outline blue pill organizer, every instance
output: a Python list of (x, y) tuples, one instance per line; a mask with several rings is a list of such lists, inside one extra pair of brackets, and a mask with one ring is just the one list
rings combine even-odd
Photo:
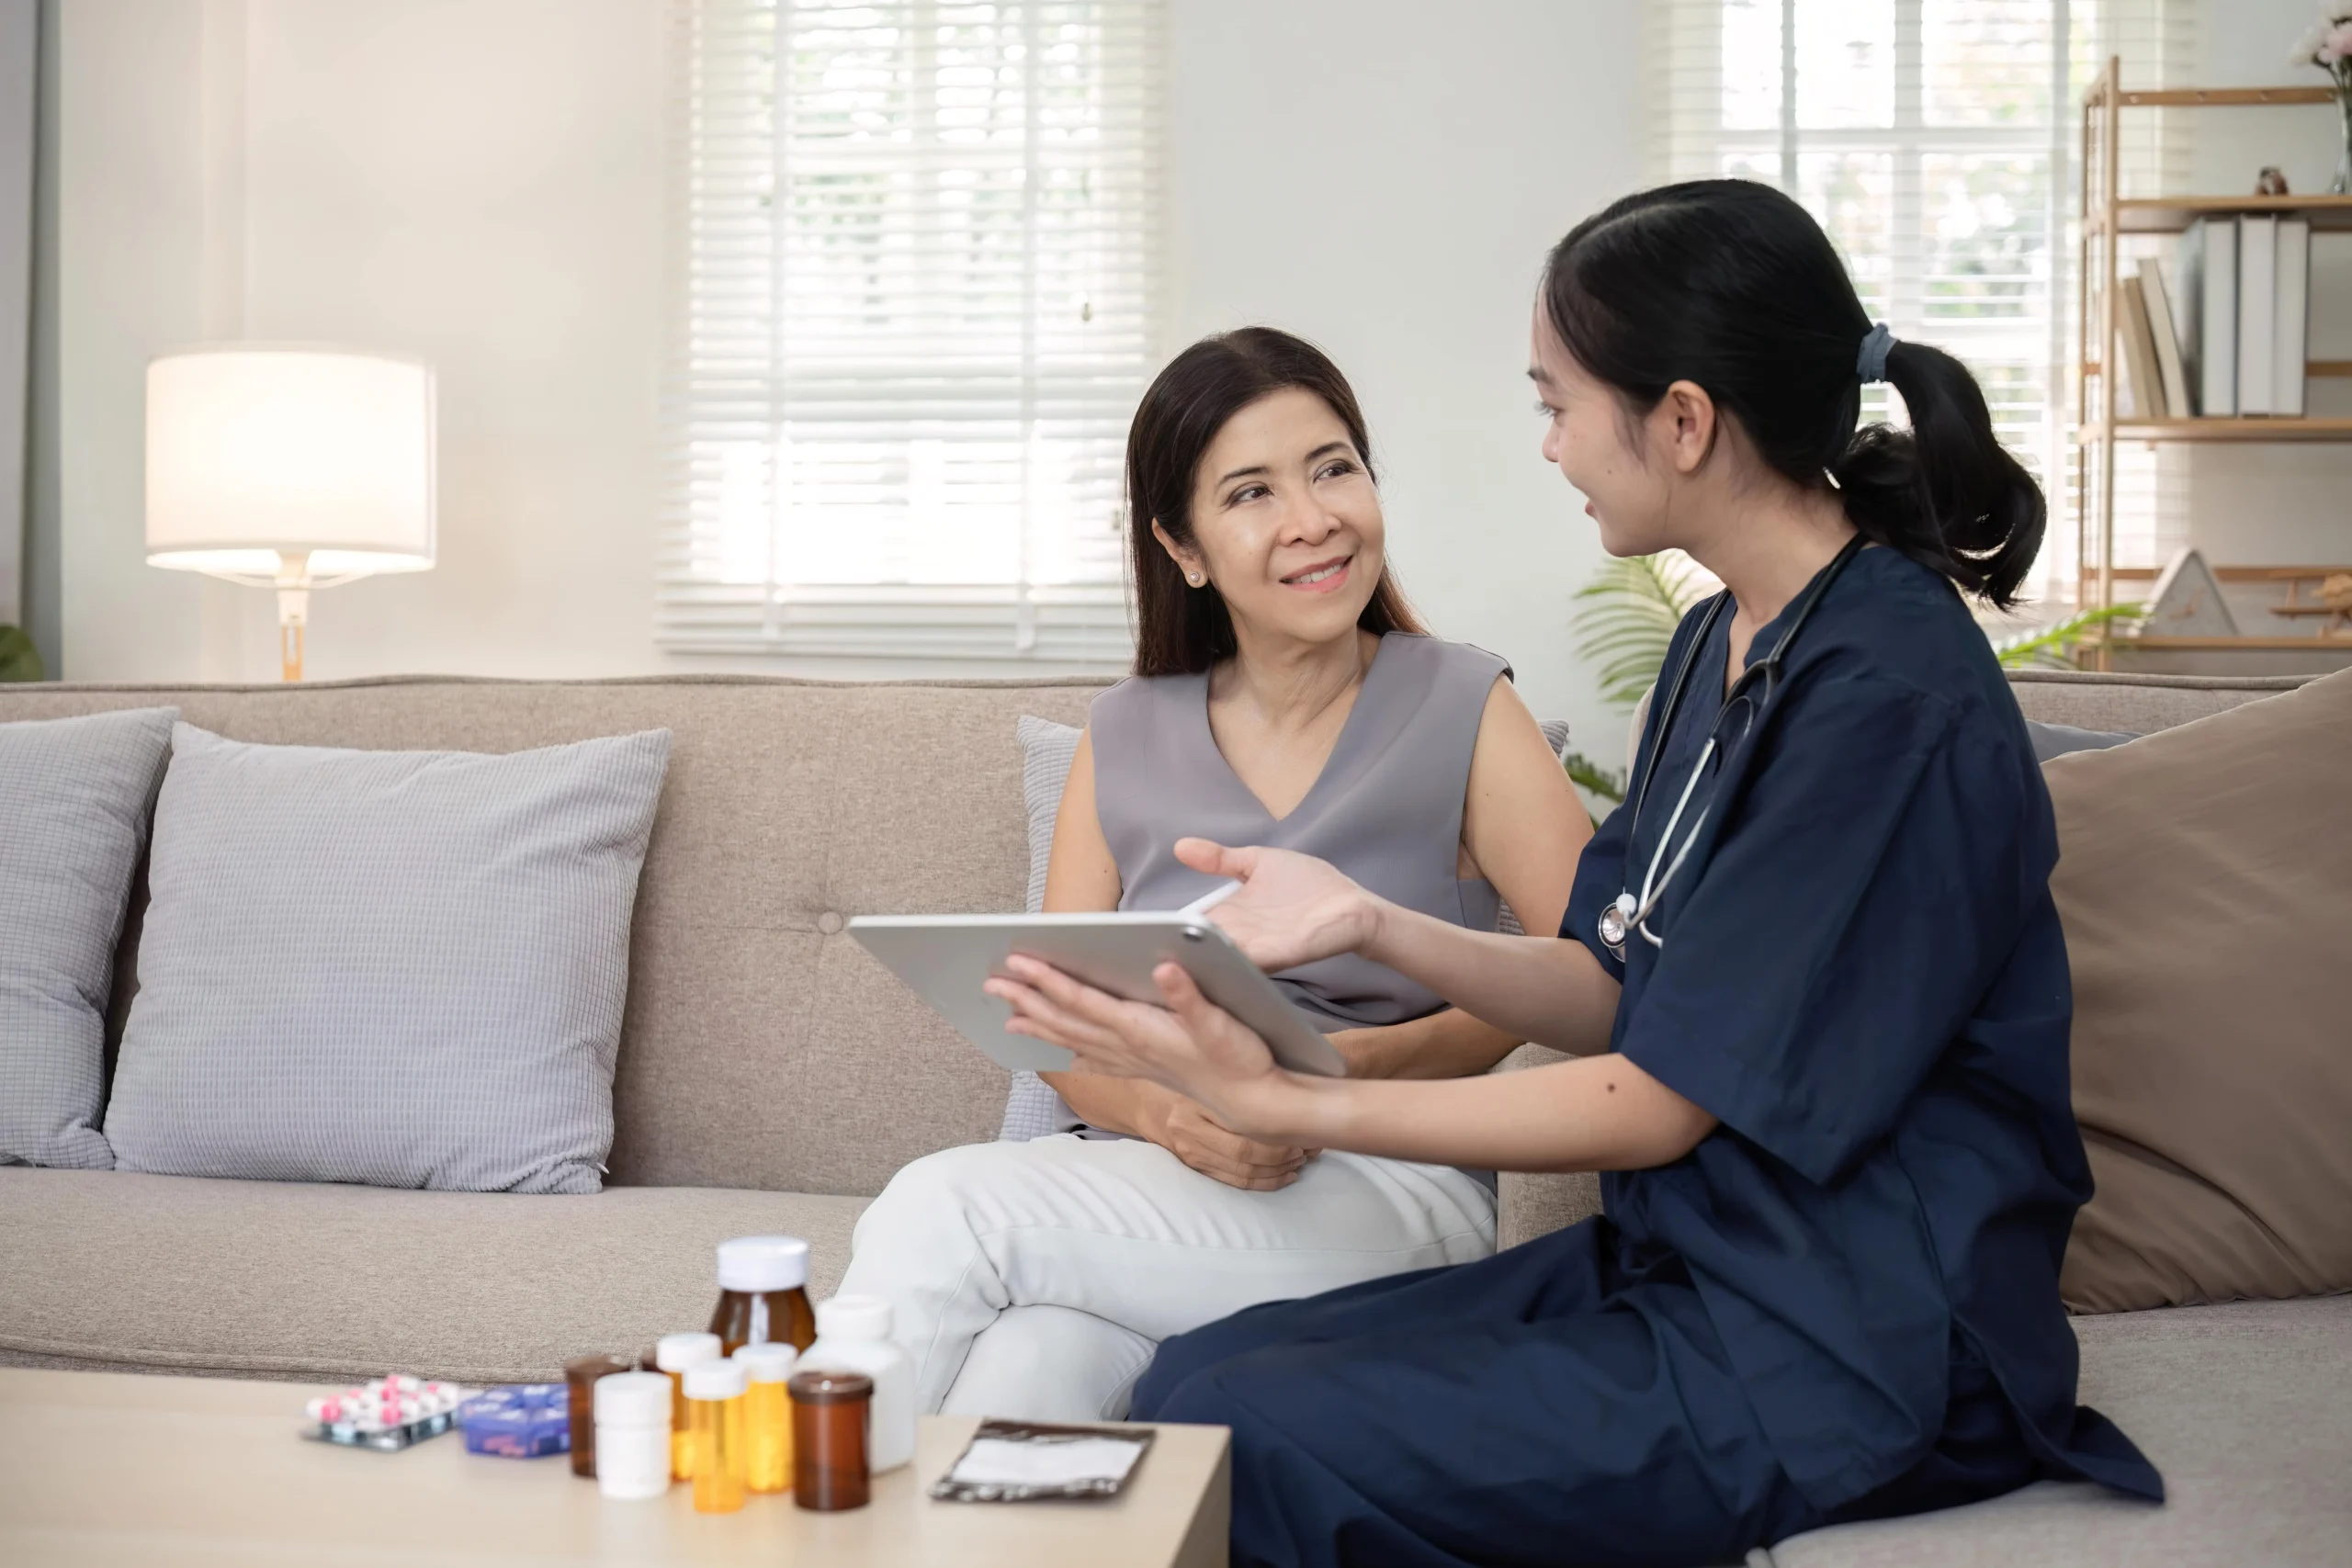
[(458, 1414), (468, 1452), (503, 1457), (533, 1458), (570, 1451), (569, 1394), (564, 1384), (539, 1383), (494, 1387), (459, 1407)]

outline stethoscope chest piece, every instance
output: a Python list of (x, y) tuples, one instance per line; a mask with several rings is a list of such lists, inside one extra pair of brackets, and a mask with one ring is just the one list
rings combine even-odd
[(1602, 910), (1598, 922), (1598, 933), (1602, 943), (1618, 961), (1624, 962), (1631, 922), (1638, 906), (1631, 892), (1622, 894)]

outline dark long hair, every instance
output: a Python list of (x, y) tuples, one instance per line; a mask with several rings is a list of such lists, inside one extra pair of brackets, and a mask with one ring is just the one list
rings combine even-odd
[[(1374, 479), (1364, 421), (1353, 391), (1336, 366), (1314, 344), (1278, 329), (1249, 327), (1204, 338), (1175, 356), (1147, 389), (1130, 426), (1125, 460), (1131, 559), (1137, 625), (1135, 674), (1141, 676), (1201, 672), (1238, 649), (1229, 612), (1214, 585), (1193, 589), (1151, 531), (1155, 519), (1179, 544), (1193, 544), (1192, 500), (1200, 463), (1222, 427), (1241, 409), (1276, 391), (1295, 388), (1316, 394), (1341, 422), (1369, 479)], [(1424, 631), (1384, 562), (1383, 572), (1357, 625), (1376, 634)]]
[(1772, 187), (1747, 181), (1705, 179), (1628, 196), (1575, 227), (1549, 255), (1543, 295), (1549, 321), (1576, 361), (1640, 414), (1653, 409), (1672, 382), (1685, 378), (1706, 389), (1777, 472), (1811, 490), (1835, 483), (1852, 525), (1868, 539), (1897, 549), (1998, 605), (2010, 605), (2045, 532), (2046, 502), (2035, 481), (1995, 436), (1983, 391), (1968, 370), (1949, 354), (1924, 344), (1897, 341), (1885, 357), (1885, 377), (1902, 395), (1912, 423), (1908, 432), (1876, 423), (1859, 429), (1858, 352), (1872, 326), (1828, 237), (1797, 202)]

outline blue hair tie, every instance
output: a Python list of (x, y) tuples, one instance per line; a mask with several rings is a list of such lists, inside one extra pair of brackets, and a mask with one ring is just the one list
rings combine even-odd
[(1885, 381), (1888, 355), (1897, 340), (1885, 321), (1878, 321), (1860, 343), (1856, 367), (1860, 380), (1866, 384)]

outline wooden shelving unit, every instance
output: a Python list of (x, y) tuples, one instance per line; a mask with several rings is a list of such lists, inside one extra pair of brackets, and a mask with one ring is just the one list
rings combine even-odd
[[(2279, 213), (2306, 218), (2314, 231), (2352, 231), (2352, 196), (2322, 195), (2273, 197), (2188, 195), (2124, 198), (2118, 194), (2120, 115), (2125, 108), (2210, 108), (2333, 104), (2333, 90), (2324, 87), (2132, 90), (2121, 87), (2120, 61), (2112, 56), (2083, 100), (2076, 409), (2078, 446), (2075, 491), (2078, 552), (2077, 604), (2089, 609), (2112, 605), (2118, 579), (2154, 579), (2154, 569), (2119, 569), (2114, 561), (2116, 449), (2120, 443), (2275, 443), (2352, 442), (2352, 419), (2261, 417), (2133, 418), (2119, 415), (2109, 368), (2120, 356), (2119, 280), (2122, 235), (2178, 233), (2205, 215)], [(2088, 668), (2108, 669), (2116, 648), (2175, 650), (2289, 650), (2352, 648), (2352, 635), (2316, 637), (2093, 637), (2077, 655)], [(2352, 361), (2312, 361), (2305, 366), (2310, 377), (2352, 377)], [(2222, 580), (2270, 576), (2267, 569), (2221, 569)]]

